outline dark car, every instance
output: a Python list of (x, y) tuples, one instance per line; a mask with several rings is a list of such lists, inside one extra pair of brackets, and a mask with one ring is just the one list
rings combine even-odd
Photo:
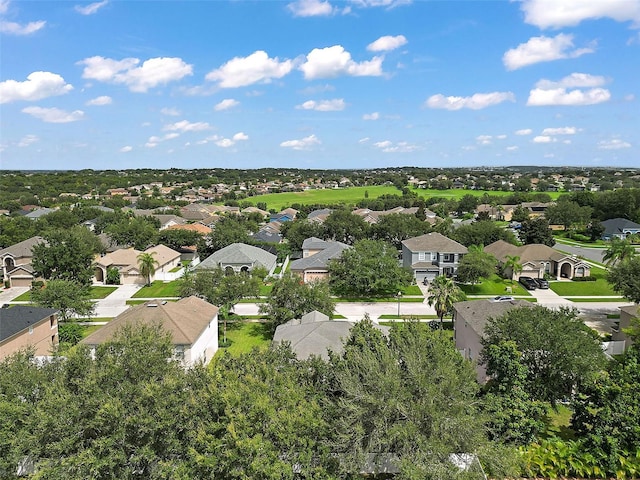
[(525, 276), (521, 276), (518, 281), (521, 284), (528, 290), (534, 290), (536, 289), (538, 285), (535, 280), (531, 277)]
[(537, 278), (539, 279), (534, 279), (537, 285), (537, 288), (543, 289), (547, 289), (549, 288), (549, 284), (547, 280), (545, 279)]

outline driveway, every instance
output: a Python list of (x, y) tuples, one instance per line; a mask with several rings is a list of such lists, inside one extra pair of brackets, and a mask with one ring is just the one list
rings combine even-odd
[(115, 317), (130, 307), (125, 303), (142, 287), (139, 285), (119, 285), (116, 290), (105, 298), (97, 301), (94, 316), (100, 318), (111, 318)]
[(14, 299), (26, 292), (30, 290), (30, 287), (13, 287), (9, 288), (0, 290), (0, 307), (5, 304), (10, 302)]

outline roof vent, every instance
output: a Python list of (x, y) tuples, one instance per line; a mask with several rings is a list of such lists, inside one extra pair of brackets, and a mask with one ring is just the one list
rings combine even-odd
[(156, 303), (149, 303), (148, 302), (147, 307), (156, 307), (159, 305)]

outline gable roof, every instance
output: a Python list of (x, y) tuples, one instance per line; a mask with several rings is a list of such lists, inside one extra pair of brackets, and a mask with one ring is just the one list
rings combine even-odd
[(405, 240), (401, 243), (413, 252), (426, 251), (448, 253), (458, 253), (463, 254), (468, 252), (467, 247), (437, 232), (433, 232)]
[(151, 325), (160, 324), (164, 330), (170, 333), (173, 345), (191, 345), (198, 339), (214, 317), (218, 314), (219, 308), (195, 296), (191, 296), (175, 302), (148, 301), (143, 304), (131, 307), (109, 322), (104, 326), (81, 341), (81, 343), (89, 345), (98, 345), (111, 340), (117, 331), (125, 325), (133, 325), (138, 324)]
[(18, 305), (10, 308), (0, 308), (0, 343), (37, 324), (58, 312), (56, 309)]
[(473, 300), (455, 303), (453, 307), (456, 320), (453, 322), (456, 323), (462, 319), (480, 336), (483, 336), (485, 328), (490, 318), (500, 317), (511, 309), (523, 307), (535, 307), (533, 303), (523, 300), (514, 300), (507, 302), (492, 302), (487, 299), (485, 300)]
[[(161, 267), (171, 262), (180, 257), (180, 253), (162, 244), (160, 244), (149, 248), (145, 250), (145, 253), (155, 254), (154, 257), (158, 263), (159, 267)], [(136, 265), (138, 263), (136, 257)]]
[(9, 255), (17, 258), (32, 257), (32, 250), (33, 246), (44, 242), (43, 238), (39, 236), (35, 236), (0, 250), (0, 256)]
[(605, 228), (604, 235), (608, 235), (621, 234), (626, 230), (640, 230), (640, 224), (634, 222), (627, 219), (621, 218), (615, 218), (607, 220), (600, 222)]
[[(327, 268), (329, 261), (336, 258), (340, 257), (343, 251), (351, 246), (340, 242), (333, 241), (327, 242), (318, 239), (314, 239), (325, 244), (324, 249), (310, 256), (295, 260), (290, 263), (290, 270), (295, 271), (302, 271), (311, 268)], [(303, 248), (307, 249), (311, 247), (305, 247), (303, 242)], [(313, 243), (309, 243), (309, 245), (313, 245)], [(315, 249), (312, 246), (311, 249)]]
[(213, 253), (199, 264), (196, 269), (211, 269), (219, 267), (222, 264), (252, 264), (256, 263), (266, 268), (269, 272), (275, 266), (277, 258), (276, 256), (260, 248), (254, 246), (241, 243), (234, 243)]
[[(300, 319), (295, 319), (278, 326), (274, 335), (273, 343), (278, 344), (284, 342), (289, 342), (292, 350), (301, 361), (315, 355), (325, 360), (329, 359), (328, 350), (340, 354), (344, 348), (343, 342), (348, 338), (351, 329), (355, 323), (350, 321), (330, 320), (329, 317), (316, 310), (305, 315)], [(375, 328), (387, 335), (391, 328), (374, 324)]]
[(566, 259), (574, 263), (581, 263), (578, 258), (571, 255), (560, 252), (544, 244), (531, 244), (520, 246), (516, 246), (508, 243), (502, 240), (498, 240), (484, 248), (484, 251), (493, 255), (501, 262), (505, 261), (507, 256), (520, 256), (520, 263), (535, 263), (543, 261), (552, 260), (557, 262)]

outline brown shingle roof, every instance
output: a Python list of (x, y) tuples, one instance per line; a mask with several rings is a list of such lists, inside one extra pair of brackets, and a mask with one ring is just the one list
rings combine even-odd
[(463, 245), (437, 232), (433, 232), (405, 240), (401, 243), (413, 252), (423, 251), (447, 253), (459, 253), (463, 254), (468, 252), (467, 248)]

